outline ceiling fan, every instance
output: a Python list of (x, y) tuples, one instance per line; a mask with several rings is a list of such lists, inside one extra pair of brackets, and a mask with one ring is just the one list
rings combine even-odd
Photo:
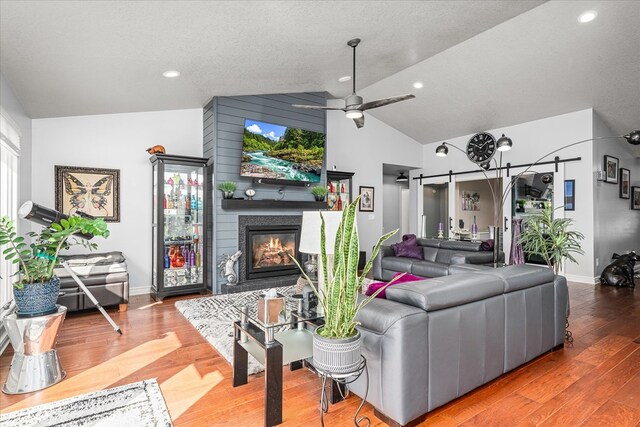
[(415, 96), (411, 94), (396, 96), (363, 103), (363, 98), (356, 94), (356, 48), (361, 40), (357, 38), (347, 41), (347, 45), (353, 48), (353, 74), (352, 78), (353, 84), (353, 93), (344, 99), (345, 103), (345, 108), (340, 108), (312, 105), (304, 105), (294, 104), (293, 107), (301, 108), (325, 110), (339, 110), (344, 111), (347, 118), (352, 118), (358, 128), (364, 127), (364, 118), (363, 111), (380, 107), (402, 101), (415, 98)]

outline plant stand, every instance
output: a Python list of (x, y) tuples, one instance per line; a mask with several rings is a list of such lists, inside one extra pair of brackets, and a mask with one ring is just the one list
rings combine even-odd
[(62, 368), (57, 351), (54, 348), (60, 328), (64, 320), (67, 311), (66, 307), (58, 305), (55, 313), (41, 316), (21, 318), (14, 313), (6, 316), (3, 322), (14, 350), (14, 353), (7, 379), (2, 391), (7, 394), (18, 394), (34, 392), (51, 386), (65, 379), (66, 373)]
[[(322, 388), (320, 402), (320, 407), (321, 425), (324, 427), (324, 414), (328, 412), (329, 400), (334, 404), (334, 398), (329, 399), (326, 392), (327, 388), (327, 380), (329, 379), (340, 386), (336, 387), (342, 394), (347, 385), (355, 381), (364, 373), (366, 381), (365, 394), (353, 417), (355, 427), (361, 427), (360, 423), (365, 422), (362, 427), (366, 427), (370, 425), (370, 419), (365, 416), (358, 417), (359, 413), (364, 405), (368, 394), (369, 384), (369, 378), (367, 365), (365, 356), (361, 356), (362, 362), (354, 372), (342, 374), (332, 374), (315, 369), (316, 373), (322, 378)], [(345, 399), (348, 395), (344, 394), (341, 400)]]

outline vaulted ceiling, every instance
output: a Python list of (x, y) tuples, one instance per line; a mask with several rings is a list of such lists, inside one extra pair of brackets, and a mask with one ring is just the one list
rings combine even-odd
[[(374, 110), (371, 114), (423, 143), (591, 107), (598, 110), (616, 133), (639, 127), (640, 107), (640, 2), (606, 1), (593, 2), (491, 1), (441, 2), (411, 1), (217, 1), (84, 1), (0, 1), (0, 68), (29, 114), (35, 118), (203, 107), (212, 96), (311, 91), (328, 91), (332, 97), (342, 97), (350, 93), (350, 83), (338, 83), (337, 78), (351, 74), (351, 52), (345, 41), (357, 36), (363, 40), (358, 50), (358, 89), (368, 99), (413, 92), (417, 99)], [(586, 9), (597, 9), (598, 19), (588, 24), (579, 24), (576, 17)], [(164, 79), (161, 72), (176, 69), (182, 73), (178, 79)], [(416, 80), (424, 83), (422, 90), (411, 87)]]

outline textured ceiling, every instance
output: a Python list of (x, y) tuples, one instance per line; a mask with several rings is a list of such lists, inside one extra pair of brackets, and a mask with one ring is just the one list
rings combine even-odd
[[(616, 134), (623, 134), (640, 127), (640, 1), (601, 1), (597, 2), (557, 1), (544, 4), (417, 64), (367, 87), (360, 94), (367, 100), (411, 90), (417, 98), (401, 105), (373, 110), (372, 115), (420, 142), (427, 143), (589, 108), (596, 110)], [(597, 19), (587, 24), (577, 23), (577, 16), (589, 9), (598, 10)], [(424, 82), (424, 89), (411, 89), (411, 83), (418, 80)]]
[[(358, 87), (365, 87), (462, 42), (539, 5), (542, 1), (468, 1), (460, 2), (382, 1), (369, 2), (275, 1), (4, 1), (0, 1), (0, 70), (9, 82), (26, 110), (34, 118), (202, 107), (213, 96), (312, 91), (326, 91), (337, 97), (345, 97), (351, 85), (336, 82), (337, 77), (351, 74), (351, 52), (345, 41), (360, 36)], [(167, 80), (161, 76), (162, 71), (177, 69), (183, 74), (177, 80)], [(409, 91), (406, 82), (384, 92), (385, 96)], [(406, 129), (407, 133), (415, 135), (415, 129)]]

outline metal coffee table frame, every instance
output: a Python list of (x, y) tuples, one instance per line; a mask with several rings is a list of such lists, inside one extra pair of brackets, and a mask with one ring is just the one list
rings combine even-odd
[[(265, 409), (264, 426), (273, 426), (282, 423), (282, 403), (283, 363), (288, 363), (291, 371), (306, 367), (313, 368), (307, 360), (312, 357), (312, 329), (323, 324), (323, 320), (313, 313), (302, 313), (302, 311), (292, 311), (290, 326), (296, 326), (291, 329), (275, 333), (274, 329), (255, 324), (247, 315), (247, 310), (242, 310), (241, 315), (241, 320), (234, 322), (233, 375), (233, 387), (241, 386), (248, 383), (248, 353), (256, 358), (265, 368), (264, 380), (265, 384)], [(336, 403), (342, 400), (346, 390), (344, 385), (332, 381), (327, 385), (330, 403)], [(278, 327), (284, 326), (280, 323)]]

